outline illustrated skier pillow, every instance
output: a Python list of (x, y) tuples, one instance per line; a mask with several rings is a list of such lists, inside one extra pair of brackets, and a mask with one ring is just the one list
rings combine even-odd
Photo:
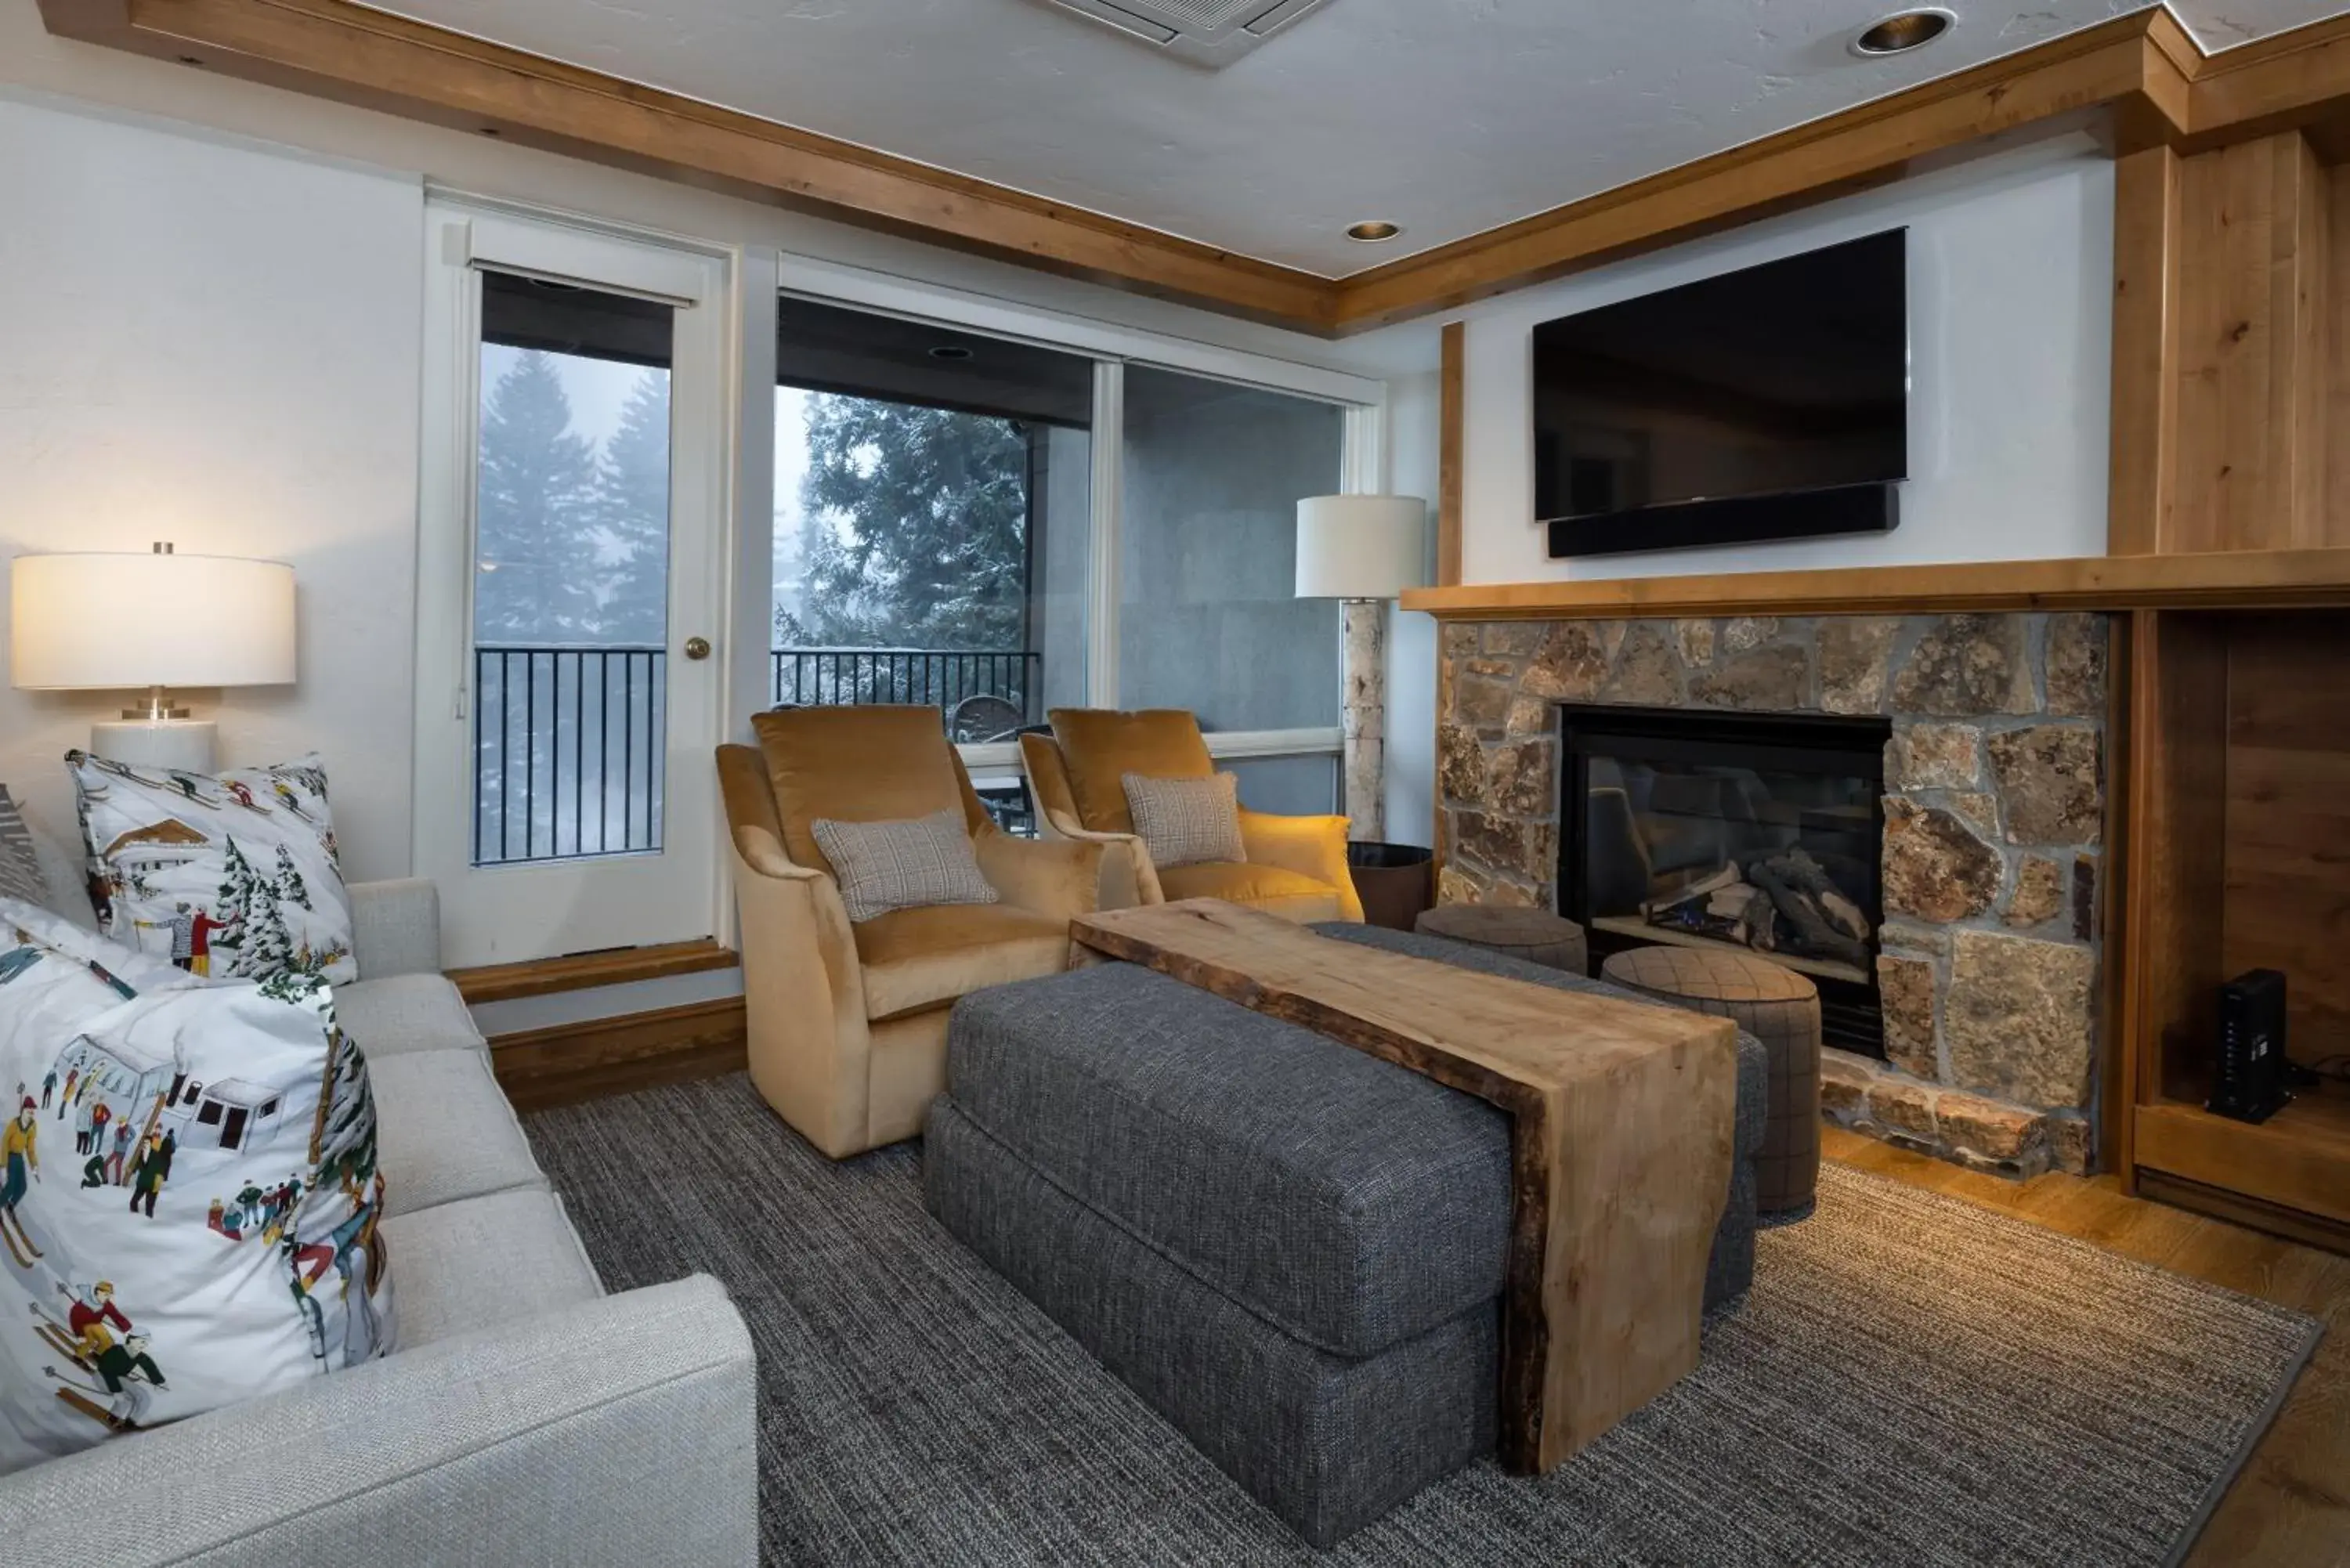
[(101, 928), (114, 941), (167, 960), (203, 979), (254, 979), (286, 971), (314, 974), (337, 983), (356, 981), (349, 898), (339, 870), (323, 766), (315, 754), (290, 763), (205, 775), (132, 766), (77, 751), (67, 753), (90, 863), (91, 898)]
[(382, 1240), (374, 1111), (364, 1055), (336, 1026), (329, 987), (306, 973), (213, 984), (73, 928), (25, 902), (0, 898), (0, 1088), (8, 1092), (0, 1134), (0, 1475), (99, 1443), (115, 1432), (156, 1425), (294, 1386), (385, 1353), (392, 1342), (391, 1293)]

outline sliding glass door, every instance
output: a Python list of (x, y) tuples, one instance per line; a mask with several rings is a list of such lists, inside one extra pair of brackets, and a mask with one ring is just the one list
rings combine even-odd
[[(1372, 385), (1232, 355), (1232, 377), (1148, 363), (1076, 322), (1038, 322), (993, 306), (971, 312), (985, 331), (921, 313), (922, 291), (884, 285), (863, 290), (882, 309), (785, 296), (779, 306), (773, 699), (782, 704), (890, 701), (935, 707), (1005, 822), (1022, 827), (1015, 735), (1062, 705), (1191, 708), (1252, 805), (1285, 813), (1335, 810), (1339, 698), (1336, 607), (1294, 597), (1294, 510), (1298, 498), (1376, 484), (1376, 419), (1335, 388)], [(1278, 389), (1244, 379), (1246, 368), (1333, 392)], [(1066, 335), (1064, 347), (1015, 336), (1038, 327)]]

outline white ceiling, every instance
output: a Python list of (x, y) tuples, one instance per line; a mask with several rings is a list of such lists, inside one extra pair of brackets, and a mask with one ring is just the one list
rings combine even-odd
[[(388, 10), (1305, 270), (1337, 276), (1471, 234), (1650, 174), (2143, 6), (2139, 0), (1943, 0), (1960, 26), (1912, 57), (1863, 61), (1846, 52), (1851, 34), (1904, 0), (1337, 0), (1222, 71), (1205, 70), (1039, 0), (400, 0)], [(2350, 9), (2350, 0), (2178, 0), (2173, 8), (2211, 51)], [(1400, 240), (1367, 247), (1342, 238), (1347, 223), (1375, 217), (1404, 224)]]

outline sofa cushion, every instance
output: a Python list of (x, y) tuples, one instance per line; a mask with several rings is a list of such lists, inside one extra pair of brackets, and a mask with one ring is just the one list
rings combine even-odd
[(1133, 965), (1113, 964), (975, 993), (957, 1005), (950, 1029), (948, 1089), (964, 1115), (1058, 1185), (1201, 1280), (1306, 1343), (1344, 1356), (1369, 1355), (1497, 1295), (1503, 1281), (1511, 1201), (1508, 1123), (1503, 1112), (1405, 1070)]
[(99, 1443), (123, 1426), (154, 1426), (294, 1387), (380, 1355), (392, 1340), (390, 1279), (376, 1240), (382, 1199), (369, 1064), (351, 1037), (336, 1028), (327, 985), (311, 976), (207, 984), (21, 901), (0, 899), (0, 1083), (16, 1085), (0, 1115), (0, 1310), (11, 1341), (0, 1358), (0, 1475)]
[(0, 896), (44, 907), (48, 903), (48, 887), (45, 868), (29, 831), (5, 785), (0, 784)]
[(482, 1051), (487, 1047), (454, 985), (439, 975), (404, 975), (336, 987), (334, 996), (339, 1023), (364, 1045), (373, 1062), (424, 1051), (461, 1048)]
[(1121, 780), (1136, 830), (1159, 871), (1199, 864), (1242, 862), (1248, 858), (1241, 829), (1236, 775), (1224, 772), (1204, 779), (1157, 779), (1129, 771)]
[(323, 763), (314, 754), (286, 763), (202, 775), (143, 769), (76, 751), (68, 753), (103, 929), (118, 942), (166, 957), (206, 978), (264, 978), (286, 971), (319, 975), (337, 984), (357, 981), (352, 906), (340, 872)]
[(382, 1166), (387, 1182), (387, 1215), (411, 1214), (458, 1200), (515, 1189), (544, 1186), (544, 1180), (509, 1103), (495, 1083), (485, 1053), (462, 1047), (390, 1056), (377, 1065), (374, 1074)]
[(810, 827), (830, 865), (850, 922), (858, 925), (896, 910), (935, 906), (995, 904), (1002, 897), (980, 870), (969, 828), (959, 807), (950, 807), (910, 820), (846, 822), (819, 816)]
[(1068, 783), (1082, 826), (1093, 832), (1133, 833), (1134, 825), (1122, 780), (1128, 772), (1157, 779), (1203, 778), (1214, 774), (1214, 763), (1192, 713), (1180, 710), (1118, 711), (1087, 709), (1053, 709), (1048, 715), (1055, 737), (1062, 750)]
[(1245, 905), (1300, 921), (1336, 920), (1342, 913), (1339, 894), (1329, 884), (1293, 870), (1259, 863), (1208, 863), (1159, 870), (1160, 886), (1166, 899), (1211, 898)]
[(1056, 973), (1067, 967), (1068, 924), (1009, 904), (930, 907), (901, 909), (855, 926), (854, 935), (862, 970), (867, 1017), (877, 1022), (941, 1005), (983, 987)]
[(400, 1349), (404, 1351), (487, 1325), (494, 1306), (495, 1319), (528, 1319), (601, 1297), (602, 1285), (557, 1198), (547, 1189), (527, 1189), (489, 1194), (389, 1219), (381, 1227), (400, 1272)]

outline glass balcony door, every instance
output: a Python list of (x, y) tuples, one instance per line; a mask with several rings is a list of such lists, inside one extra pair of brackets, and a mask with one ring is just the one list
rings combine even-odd
[(428, 418), (437, 409), (440, 441), (430, 441), (421, 603), (418, 864), (442, 889), (445, 962), (472, 965), (707, 936), (718, 930), (712, 753), (723, 701), (723, 267), (716, 260), (557, 227), (452, 212), (437, 214)]

